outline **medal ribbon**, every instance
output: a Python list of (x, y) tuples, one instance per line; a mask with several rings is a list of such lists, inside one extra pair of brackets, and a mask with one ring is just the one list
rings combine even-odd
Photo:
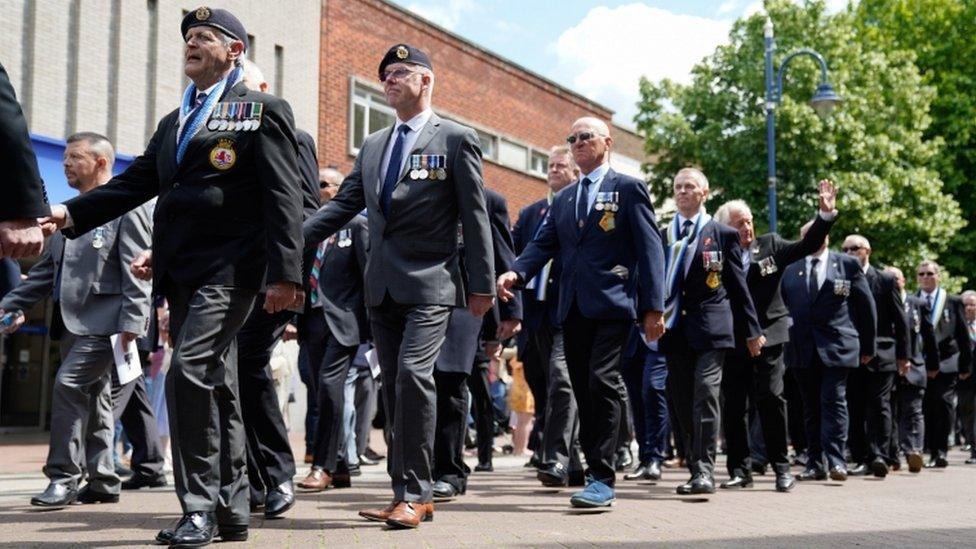
[(930, 313), (930, 321), (933, 327), (937, 326), (938, 320), (942, 316), (947, 300), (947, 292), (941, 287), (936, 290), (934, 295), (932, 311)]
[(177, 143), (176, 160), (179, 165), (186, 152), (189, 142), (212, 112), (226, 91), (232, 88), (242, 77), (242, 71), (241, 67), (236, 67), (225, 79), (221, 80), (199, 108), (195, 109), (193, 107), (197, 93), (196, 86), (191, 82), (187, 87), (184, 93), (180, 111), (180, 131)]
[(686, 237), (681, 238), (681, 227), (679, 223), (679, 216), (675, 215), (667, 233), (668, 239), (668, 247), (666, 251), (666, 286), (668, 290), (664, 313), (665, 329), (671, 329), (675, 325), (677, 317), (674, 313), (680, 307), (680, 285), (683, 278), (684, 262), (690, 243), (695, 241), (700, 230), (711, 218), (707, 213), (701, 212), (695, 225)]

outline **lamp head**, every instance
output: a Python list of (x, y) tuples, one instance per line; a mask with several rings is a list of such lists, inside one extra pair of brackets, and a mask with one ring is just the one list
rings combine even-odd
[(811, 105), (818, 114), (824, 118), (830, 115), (834, 108), (842, 103), (843, 99), (839, 96), (828, 82), (822, 82), (817, 88), (810, 102)]

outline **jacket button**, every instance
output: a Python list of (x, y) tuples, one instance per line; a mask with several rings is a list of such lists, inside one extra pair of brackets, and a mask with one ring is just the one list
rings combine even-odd
[(686, 310), (682, 310), (682, 315), (685, 316), (687, 315), (687, 311)]
[(173, 185), (174, 188), (178, 188), (180, 185), (180, 183), (179, 182), (175, 182)]

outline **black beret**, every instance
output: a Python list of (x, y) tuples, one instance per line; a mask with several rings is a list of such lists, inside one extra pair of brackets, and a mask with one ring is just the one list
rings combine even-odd
[(245, 51), (249, 48), (247, 33), (241, 21), (229, 11), (217, 8), (209, 8), (204, 6), (186, 14), (181, 23), (181, 35), (185, 38), (189, 29), (198, 26), (209, 26), (221, 30), (232, 38), (243, 42)]
[(389, 65), (395, 63), (407, 63), (422, 66), (427, 68), (433, 70), (430, 59), (426, 53), (421, 50), (406, 44), (397, 44), (390, 48), (383, 58), (379, 66), (379, 74), (381, 81), (385, 68)]

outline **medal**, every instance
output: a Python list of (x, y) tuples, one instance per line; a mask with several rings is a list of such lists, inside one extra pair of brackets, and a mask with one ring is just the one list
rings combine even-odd
[(706, 284), (710, 289), (714, 290), (718, 288), (720, 284), (720, 280), (719, 276), (718, 271), (711, 271), (706, 278)]
[(220, 121), (216, 119), (212, 119), (207, 123), (207, 128), (211, 131), (215, 131), (219, 128), (220, 122)]
[(253, 108), (252, 113), (253, 118), (252, 123), (252, 132), (260, 128), (263, 108), (263, 103), (252, 103)]
[(432, 154), (429, 158), (429, 167), (430, 165), (429, 174), (429, 180), (436, 180), (437, 176), (437, 172), (436, 170), (438, 163), (438, 156)]
[(410, 159), (411, 165), (411, 169), (409, 173), (409, 177), (412, 181), (418, 179), (419, 175), (419, 170), (420, 162), (419, 155), (411, 155)]
[(834, 280), (834, 291), (835, 295), (844, 297), (849, 296), (850, 292), (851, 282), (847, 280)]
[(704, 251), (702, 254), (703, 263), (706, 269), (707, 270), (713, 272), (720, 272), (723, 268), (723, 255), (721, 251)]
[(92, 245), (95, 250), (101, 249), (104, 245), (104, 227), (99, 227), (94, 230)]
[(337, 246), (340, 248), (345, 248), (350, 246), (352, 242), (351, 234), (351, 230), (343, 230), (339, 232), (338, 237)]
[(775, 273), (779, 270), (772, 255), (759, 261), (758, 264), (761, 276), (767, 276)]
[(251, 129), (252, 123), (251, 119), (252, 115), (253, 103), (246, 103), (246, 112), (245, 119), (242, 123), (242, 129), (245, 131), (250, 131)]
[(596, 202), (594, 205), (594, 209), (598, 211), (603, 211), (604, 209), (604, 204), (601, 202)]
[(615, 213), (608, 211), (604, 211), (603, 216), (599, 222), (600, 228), (605, 232), (609, 232), (615, 228)]
[(428, 178), (429, 174), (427, 167), (427, 159), (428, 159), (427, 155), (420, 155), (420, 169), (418, 172), (418, 178), (422, 180)]

